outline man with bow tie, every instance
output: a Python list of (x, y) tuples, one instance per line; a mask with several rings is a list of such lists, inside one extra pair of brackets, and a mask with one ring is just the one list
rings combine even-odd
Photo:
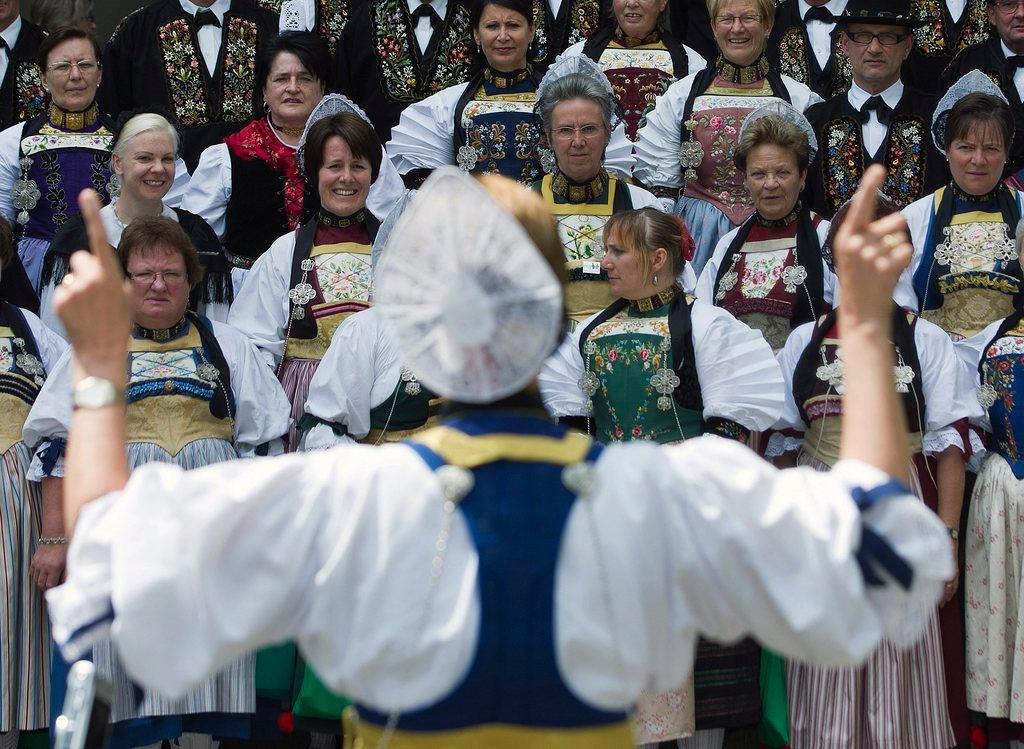
[(256, 83), (255, 62), (258, 50), (265, 40), (278, 35), (278, 0), (157, 0), (123, 18), (106, 46), (103, 55), (103, 78), (99, 92), (100, 109), (113, 115), (143, 107), (160, 109), (173, 117), (182, 138), (181, 155), (192, 172), (203, 149), (223, 139), (253, 119), (262, 108), (262, 93)]
[(941, 77), (941, 90), (946, 91), (950, 85), (972, 69), (977, 69), (989, 75), (999, 86), (1009, 103), (1014, 116), (1016, 136), (1011, 147), (1006, 166), (1007, 173), (1013, 173), (1024, 167), (1024, 138), (1021, 134), (1024, 129), (1024, 37), (1024, 0), (989, 0), (987, 13), (989, 22), (997, 33), (986, 40), (967, 47), (954, 58)]
[(829, 218), (853, 194), (865, 170), (872, 163), (883, 163), (889, 172), (883, 191), (901, 208), (944, 184), (949, 179), (945, 160), (932, 143), (929, 128), (937, 98), (905, 85), (901, 78), (901, 68), (913, 47), (912, 22), (906, 0), (851, 0), (845, 13), (837, 19), (840, 48), (851, 66), (852, 80), (849, 90), (807, 110), (806, 115), (819, 137), (818, 153), (809, 168), (806, 192), (811, 208)]
[(0, 0), (0, 129), (5, 129), (11, 125), (31, 118), (43, 112), (49, 99), (42, 81), (42, 73), (35, 59), (37, 50), (46, 34), (40, 27), (25, 20), (20, 13), (20, 0)]
[(805, 84), (825, 100), (849, 89), (851, 79), (850, 62), (838, 41), (836, 19), (846, 8), (847, 0), (784, 0), (778, 6), (767, 50), (770, 63), (782, 73)]

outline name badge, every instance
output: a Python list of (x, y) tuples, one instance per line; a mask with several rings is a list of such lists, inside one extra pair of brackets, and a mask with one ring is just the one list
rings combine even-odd
[(588, 274), (596, 275), (600, 275), (601, 271), (600, 263), (593, 261), (588, 261), (583, 263), (583, 273)]

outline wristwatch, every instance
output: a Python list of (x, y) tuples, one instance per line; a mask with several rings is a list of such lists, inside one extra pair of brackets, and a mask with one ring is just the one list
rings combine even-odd
[(74, 408), (97, 409), (123, 403), (123, 393), (109, 380), (93, 376), (87, 376), (75, 385), (72, 395), (72, 404)]

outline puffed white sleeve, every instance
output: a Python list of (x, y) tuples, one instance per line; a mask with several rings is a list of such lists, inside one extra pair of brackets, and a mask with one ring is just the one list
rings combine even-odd
[(682, 114), (696, 73), (692, 73), (684, 78), (670, 85), (664, 94), (658, 97), (654, 109), (646, 116), (646, 124), (639, 129), (635, 145), (635, 163), (633, 173), (634, 178), (647, 187), (660, 186), (679, 189), (683, 183), (679, 159)]
[[(339, 444), (350, 443), (366, 436), (371, 428), (371, 410), (393, 393), (400, 377), (400, 367), (395, 349), (387, 340), (376, 309), (372, 307), (358, 314), (349, 316), (336, 330), (326, 353), (311, 381), (304, 411), (319, 421), (305, 436), (304, 449), (322, 449)], [(335, 433), (335, 426), (344, 428), (344, 433)]]
[[(962, 339), (954, 343), (956, 353), (965, 366), (970, 376), (971, 389), (969, 394), (973, 397), (978, 398), (980, 388), (983, 384), (980, 369), (979, 369), (985, 349), (994, 338), (1004, 320), (1000, 319), (991, 323), (978, 333), (968, 338)], [(991, 432), (991, 425), (987, 409), (982, 408), (980, 415), (973, 423), (986, 432)], [(976, 446), (971, 442), (976, 452), (971, 464), (986, 450)]]
[(902, 647), (914, 641), (926, 628), (945, 582), (955, 569), (943, 523), (904, 487), (868, 464), (842, 459), (830, 473), (820, 473), (808, 468), (778, 470), (741, 445), (714, 437), (706, 437), (662, 449), (666, 470), (658, 472), (658, 521), (674, 575), (676, 590), (695, 629), (716, 640), (730, 642), (748, 634), (782, 655), (822, 665), (855, 664), (867, 657), (884, 635)]
[(903, 272), (898, 280), (893, 296), (895, 301), (903, 308), (916, 312), (920, 311), (920, 301), (913, 284), (913, 277), (921, 263), (927, 238), (933, 205), (933, 195), (930, 194), (912, 203), (902, 210), (903, 215), (907, 222), (911, 241), (914, 249), (910, 264)]
[(806, 85), (786, 75), (782, 75), (781, 78), (789, 94), (792, 106), (802, 112), (806, 111), (807, 108), (815, 104), (822, 103), (823, 99)]
[(803, 443), (803, 435), (807, 427), (793, 392), (794, 373), (798, 362), (806, 348), (814, 331), (815, 323), (809, 322), (799, 326), (790, 333), (783, 348), (776, 355), (783, 381), (784, 401), (780, 417), (774, 426), (766, 450), (766, 457), (776, 457), (785, 453), (799, 450)]
[(19, 162), (20, 144), (24, 123), (18, 123), (0, 132), (0, 214), (10, 225), (15, 226), (16, 212), (13, 202), (13, 184), (20, 178), (21, 170)]
[[(825, 303), (831, 308), (835, 308), (838, 304), (838, 290), (839, 284), (837, 276), (822, 257), (823, 281), (823, 294)], [(826, 220), (822, 220), (818, 225), (816, 231), (820, 247), (824, 248), (830, 225), (830, 221)]]
[(277, 440), (288, 432), (291, 423), (290, 404), (275, 374), (266, 364), (256, 347), (240, 332), (228, 324), (211, 321), (214, 334), (221, 347), (230, 370), (231, 388), (236, 407), (235, 420), (235, 446), (240, 455), (244, 457), (255, 455), (258, 447), (268, 445), (271, 452), (276, 452), (280, 445)]
[(226, 208), (231, 196), (231, 163), (227, 145), (222, 142), (208, 147), (201, 154), (195, 173), (190, 180), (181, 202), (181, 208), (200, 216), (210, 225), (218, 236), (223, 238), (226, 229), (225, 224)]
[(37, 345), (43, 365), (47, 372), (51, 372), (69, 347), (68, 343), (59, 335), (46, 326), (36, 315), (29, 311), (22, 309), (21, 311), (25, 318)]
[(625, 180), (630, 179), (632, 174), (635, 161), (633, 153), (634, 144), (625, 133), (625, 122), (619, 122), (613, 130), (605, 154), (604, 165), (608, 171)]
[(715, 293), (714, 286), (723, 259), (728, 249), (739, 230), (738, 226), (725, 234), (717, 243), (711, 256), (705, 264), (697, 281), (694, 294), (699, 300), (713, 305)]
[(581, 334), (590, 324), (596, 314), (579, 324), (574, 331), (565, 335), (562, 342), (556, 350), (545, 362), (537, 378), (543, 402), (548, 413), (555, 419), (563, 417), (586, 416), (589, 410), (589, 400), (580, 387), (580, 382), (585, 373), (585, 364), (579, 344)]
[(778, 364), (763, 335), (735, 318), (724, 309), (696, 300), (691, 308), (694, 351), (703, 404), (703, 416), (705, 420), (715, 417), (733, 421), (752, 431), (767, 431), (779, 418), (783, 404), (783, 383)]
[(441, 166), (455, 164), (454, 141), (454, 111), (468, 84), (464, 83), (440, 91), (418, 102), (414, 102), (404, 109), (397, 124), (391, 131), (391, 138), (386, 146), (386, 153), (400, 174), (406, 174), (416, 169), (431, 169)]
[(35, 452), (26, 477), (33, 481), (38, 481), (47, 476), (63, 477), (63, 445), (66, 441), (72, 416), (71, 394), (72, 390), (72, 370), (71, 351), (68, 347), (50, 371), (33, 404), (22, 430), (23, 442)]
[[(441, 696), (472, 657), (472, 639), (466, 638), (465, 654), (437, 663), (436, 648), (423, 647), (423, 656), (404, 660), (388, 646), (397, 636), (380, 630), (381, 616), (401, 632), (400, 642), (420, 646), (411, 630), (433, 645), (453, 634), (444, 626), (472, 614), (474, 586), (462, 584), (476, 569), (466, 527), (457, 519), (452, 529), (443, 579), (432, 595), (443, 616), (433, 617), (425, 629), (420, 616), (428, 592), (417, 573), (429, 572), (437, 534), (445, 519), (440, 487), (427, 465), (407, 446), (347, 446), (321, 452), (229, 461), (188, 471), (174, 465), (150, 463), (133, 471), (124, 489), (90, 503), (81, 511), (68, 552), (68, 581), (48, 593), (54, 636), (68, 659), (79, 657), (100, 638), (110, 636), (127, 671), (139, 683), (174, 698), (246, 652), (270, 643), (294, 639), (330, 687), (354, 696), (367, 695), (374, 686), (394, 685), (399, 662), (419, 676), (421, 663)], [(388, 695), (404, 692), (401, 683)]]
[[(921, 371), (924, 400), (924, 427), (923, 446), (925, 454), (936, 455), (952, 445), (959, 448), (966, 458), (972, 453), (974, 445), (963, 443), (973, 434), (964, 428), (963, 420), (977, 424), (984, 413), (977, 398), (977, 388), (972, 373), (957, 354), (954, 344), (942, 329), (926, 320), (918, 318), (915, 325), (914, 335)], [(979, 447), (981, 441), (974, 435)]]
[(688, 73), (698, 72), (707, 67), (707, 60), (699, 53), (694, 49), (684, 44), (683, 48), (687, 56)]
[(258, 258), (249, 271), (242, 287), (237, 293), (228, 315), (228, 323), (244, 333), (260, 350), (270, 366), (277, 366), (284, 354), (290, 305), (288, 294), (291, 275), (291, 263), (295, 241), (295, 233), (291, 232), (278, 238), (265, 253)]

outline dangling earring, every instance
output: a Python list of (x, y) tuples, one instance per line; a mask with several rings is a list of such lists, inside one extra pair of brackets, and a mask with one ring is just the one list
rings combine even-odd
[(121, 176), (115, 173), (112, 173), (106, 189), (112, 202), (120, 199), (122, 186)]
[(653, 277), (652, 281), (653, 285), (657, 286), (658, 282), (658, 278), (657, 274), (654, 274)]

